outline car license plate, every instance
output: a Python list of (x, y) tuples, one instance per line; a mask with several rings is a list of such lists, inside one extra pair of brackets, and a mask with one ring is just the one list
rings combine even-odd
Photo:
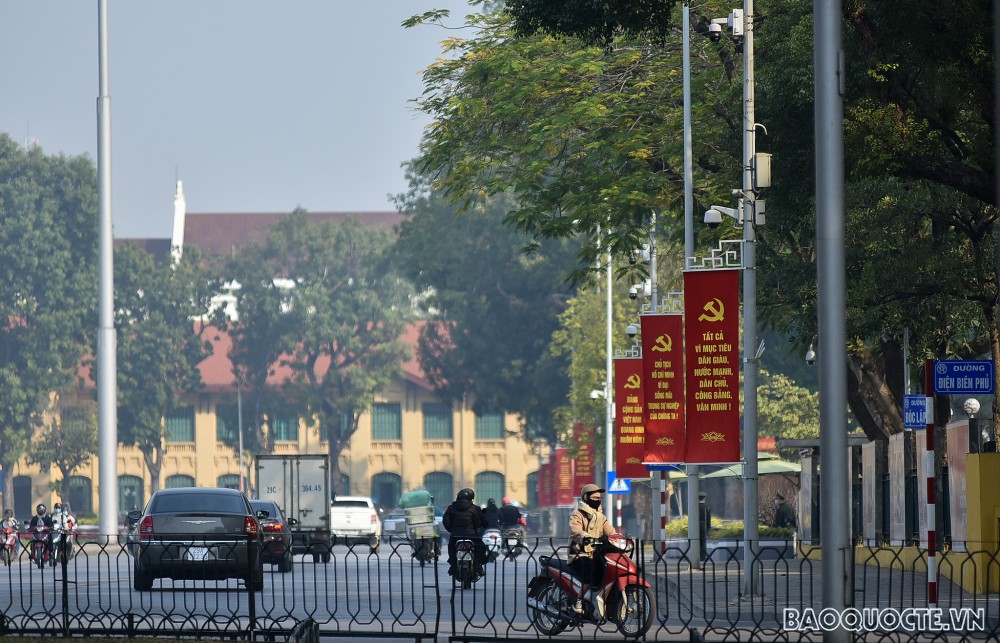
[(204, 547), (189, 547), (186, 553), (186, 559), (194, 561), (202, 561), (206, 559), (208, 555), (208, 548)]

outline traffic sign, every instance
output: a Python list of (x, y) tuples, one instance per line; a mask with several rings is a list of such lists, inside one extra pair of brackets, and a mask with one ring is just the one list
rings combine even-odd
[(608, 481), (607, 488), (607, 494), (627, 494), (631, 492), (631, 480), (626, 478), (617, 478), (614, 471), (608, 471), (607, 476)]
[(904, 428), (925, 428), (927, 424), (926, 404), (927, 398), (923, 395), (904, 395), (903, 402)]
[(934, 392), (938, 394), (973, 395), (994, 393), (994, 372), (992, 360), (936, 360), (934, 364)]

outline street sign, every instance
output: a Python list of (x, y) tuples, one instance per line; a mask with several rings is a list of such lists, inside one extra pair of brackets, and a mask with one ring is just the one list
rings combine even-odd
[(938, 394), (971, 395), (994, 394), (993, 360), (936, 360), (934, 364), (934, 392)]
[(631, 480), (626, 478), (617, 478), (614, 471), (609, 471), (607, 474), (607, 481), (608, 479), (607, 490), (607, 494), (627, 494), (631, 492)]
[(927, 424), (926, 409), (926, 396), (922, 395), (904, 395), (903, 404), (904, 424), (904, 428), (926, 428)]

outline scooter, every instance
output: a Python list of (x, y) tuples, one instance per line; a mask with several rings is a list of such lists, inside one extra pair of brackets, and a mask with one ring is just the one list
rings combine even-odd
[(2, 534), (0, 542), (0, 558), (2, 558), (5, 566), (9, 566), (14, 560), (17, 555), (17, 550), (18, 540), (17, 531), (14, 526), (6, 526), (2, 528)]
[(619, 534), (613, 534), (604, 542), (584, 538), (583, 546), (594, 546), (594, 560), (605, 563), (601, 585), (593, 589), (589, 600), (584, 602), (583, 614), (576, 613), (573, 607), (582, 589), (583, 582), (567, 562), (555, 557), (540, 557), (541, 572), (529, 582), (527, 604), (530, 618), (534, 627), (544, 636), (556, 636), (568, 627), (574, 627), (586, 622), (601, 624), (609, 621), (615, 624), (619, 632), (626, 638), (640, 638), (650, 629), (656, 614), (655, 596), (649, 583), (643, 578), (630, 556), (634, 551), (634, 540)]
[(30, 560), (40, 568), (44, 568), (46, 563), (50, 562), (49, 535), (50, 530), (47, 526), (41, 525), (36, 525), (32, 531), (32, 537), (30, 553)]
[(437, 560), (439, 556), (438, 537), (432, 538), (419, 538), (409, 540), (413, 550), (412, 556), (423, 566), (427, 563)]
[(478, 572), (475, 560), (475, 543), (472, 539), (463, 539), (456, 540), (456, 578), (461, 584), (463, 589), (468, 589), (472, 587), (472, 584), (480, 579), (482, 575)]
[(513, 560), (517, 558), (524, 550), (524, 534), (523, 530), (517, 527), (508, 527), (503, 532), (501, 543), (502, 553), (506, 559)]
[(75, 540), (73, 531), (62, 527), (55, 527), (52, 532), (52, 550), (53, 554), (51, 564), (54, 566), (60, 563), (64, 556), (68, 562), (73, 557)]
[(496, 528), (485, 529), (482, 538), (483, 542), (486, 548), (486, 553), (485, 562), (490, 563), (495, 562), (500, 555), (501, 551), (501, 542), (502, 538), (500, 530)]

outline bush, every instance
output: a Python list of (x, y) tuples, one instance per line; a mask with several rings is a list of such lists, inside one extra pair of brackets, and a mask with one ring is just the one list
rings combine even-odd
[[(712, 517), (711, 528), (707, 538), (714, 539), (741, 540), (743, 536), (743, 520), (722, 520)], [(688, 520), (686, 516), (668, 521), (666, 528), (667, 537), (682, 538), (688, 538)], [(759, 529), (759, 537), (776, 538), (792, 538), (794, 534), (794, 528), (781, 528), (761, 525)]]

